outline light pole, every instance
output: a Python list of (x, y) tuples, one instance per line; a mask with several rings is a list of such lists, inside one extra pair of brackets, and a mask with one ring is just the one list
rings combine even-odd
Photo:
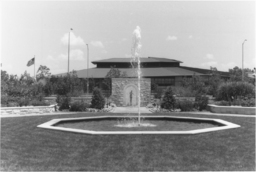
[(244, 81), (244, 44), (246, 40), (247, 42), (247, 39), (245, 39), (242, 44), (242, 81)]
[(86, 44), (87, 46), (87, 96), (89, 93), (89, 81), (88, 74), (89, 70), (88, 72), (89, 66), (89, 48), (88, 44)]
[(69, 32), (68, 46), (68, 74), (69, 72), (69, 63), (70, 49), (70, 33), (72, 29), (73, 31), (72, 27)]

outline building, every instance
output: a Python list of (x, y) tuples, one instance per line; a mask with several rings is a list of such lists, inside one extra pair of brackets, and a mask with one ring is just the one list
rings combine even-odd
[[(104, 90), (102, 83), (106, 75), (112, 67), (118, 68), (121, 72), (126, 74), (126, 78), (112, 78), (111, 98), (118, 106), (122, 106), (135, 105), (138, 103), (138, 86), (137, 73), (132, 66), (130, 58), (112, 58), (103, 60), (95, 61), (91, 62), (97, 66), (95, 68), (85, 69), (76, 71), (79, 78), (87, 78), (87, 75), (90, 79), (94, 78), (94, 86), (100, 87)], [(193, 75), (209, 77), (211, 71), (206, 69), (195, 68), (182, 66), (180, 65), (182, 62), (177, 60), (165, 58), (151, 57), (140, 57), (142, 77), (141, 82), (141, 104), (144, 105), (149, 101), (152, 90), (151, 85), (153, 83), (160, 87), (165, 88), (168, 86), (178, 86), (184, 77), (191, 78)], [(228, 72), (219, 72), (222, 77), (228, 78)], [(134, 63), (133, 66), (137, 66)]]

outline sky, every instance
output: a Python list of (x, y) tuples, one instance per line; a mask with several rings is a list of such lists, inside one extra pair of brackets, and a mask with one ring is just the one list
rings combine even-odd
[[(34, 76), (34, 66), (27, 67), (27, 62), (35, 56), (35, 65), (36, 71), (41, 64), (47, 66), (52, 74), (65, 73), (68, 69), (68, 38), (70, 33), (70, 71), (75, 70), (87, 69), (87, 58), (89, 53), (89, 68), (96, 66), (91, 63), (93, 61), (116, 57), (131, 58), (132, 37), (132, 33), (138, 25), (141, 29), (141, 46), (140, 57), (162, 57), (182, 61), (181, 65), (185, 66), (209, 69), (211, 65), (221, 71), (227, 71), (235, 66), (242, 67), (242, 44), (246, 38), (247, 40), (244, 44), (244, 67), (252, 69), (256, 67), (255, 44), (255, 1), (150, 1), (1, 1), (1, 57), (2, 69), (11, 74), (21, 75), (26, 71), (32, 76)], [(88, 44), (89, 51), (87, 53), (87, 45)]]

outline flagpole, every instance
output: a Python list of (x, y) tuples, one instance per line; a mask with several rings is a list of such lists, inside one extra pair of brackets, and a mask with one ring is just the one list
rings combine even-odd
[(34, 56), (34, 77), (36, 81), (35, 70), (35, 54)]

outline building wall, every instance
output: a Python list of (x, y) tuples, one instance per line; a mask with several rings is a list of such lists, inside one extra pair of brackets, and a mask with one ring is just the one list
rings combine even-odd
[[(112, 102), (113, 102), (118, 106), (130, 106), (134, 106), (138, 104), (138, 96), (137, 98), (138, 92), (138, 79), (136, 78), (112, 78), (112, 94), (110, 98)], [(149, 78), (142, 78), (140, 83), (141, 85), (140, 93), (141, 101), (141, 106), (145, 106), (150, 102), (151, 88), (151, 79)], [(131, 99), (130, 97), (130, 91), (133, 91), (133, 95)], [(130, 104), (130, 99), (132, 103), (131, 105)]]

